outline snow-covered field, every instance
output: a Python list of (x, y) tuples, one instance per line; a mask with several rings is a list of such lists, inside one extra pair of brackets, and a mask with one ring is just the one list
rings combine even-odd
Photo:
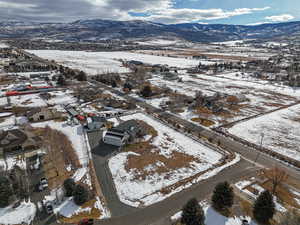
[[(243, 218), (245, 217), (225, 217), (220, 214), (217, 212), (209, 205), (205, 202), (200, 203), (200, 204), (203, 208), (203, 210), (205, 214), (205, 224), (208, 225), (240, 225), (242, 224), (242, 220), (246, 219), (249, 223), (249, 225), (256, 225), (256, 223), (249, 217)], [(171, 217), (172, 222), (173, 221), (176, 221), (180, 219), (182, 214), (182, 210)]]
[[(53, 92), (49, 92), (50, 96), (52, 97), (48, 100), (41, 98), (39, 94), (31, 94), (16, 96), (10, 96), (9, 98), (12, 106), (25, 107), (46, 107), (49, 103), (49, 105), (53, 105), (68, 104), (76, 102), (76, 100), (71, 94), (71, 92), (67, 91), (55, 91)], [(0, 106), (3, 106), (8, 104), (7, 100), (9, 100), (5, 97), (1, 98), (0, 99)]]
[[(141, 153), (133, 152), (129, 151), (120, 153), (109, 160), (109, 167), (111, 171), (120, 200), (126, 204), (136, 207), (141, 206), (147, 206), (162, 200), (183, 189), (188, 187), (194, 183), (214, 175), (226, 167), (231, 165), (230, 163), (216, 168), (213, 166), (220, 162), (222, 158), (221, 154), (195, 141), (149, 117), (143, 114), (139, 113), (133, 115), (121, 117), (122, 120), (139, 119), (149, 124), (156, 130), (158, 134), (151, 143), (152, 147), (145, 152)], [(162, 189), (175, 185), (180, 181), (188, 178), (196, 175), (192, 180), (171, 189), (169, 193), (162, 193)], [(134, 166), (132, 167), (129, 165), (130, 157), (142, 163), (141, 169)], [(231, 163), (233, 164), (239, 161), (238, 155)], [(180, 161), (178, 167), (175, 161)]]
[(0, 208), (0, 224), (5, 224), (9, 225), (14, 224), (30, 224), (33, 220), (35, 216), (36, 212), (36, 208), (34, 204), (30, 202), (26, 202), (24, 201), (16, 208), (12, 208), (12, 206), (9, 206), (5, 208)]
[(90, 74), (94, 74), (108, 72), (117, 72), (121, 73), (128, 72), (128, 69), (122, 66), (118, 60), (122, 59), (127, 61), (131, 60), (135, 60), (150, 64), (166, 64), (172, 67), (187, 68), (196, 66), (199, 64), (199, 60), (169, 57), (129, 52), (96, 52), (74, 51), (43, 50), (27, 50), (27, 51), (40, 57), (55, 61), (66, 66), (70, 66), (71, 68), (83, 70)]
[(261, 140), (261, 134), (264, 134), (263, 142), (263, 146), (279, 153), (300, 161), (300, 131), (299, 127), (300, 123), (300, 105), (296, 105), (291, 107), (278, 111), (259, 117), (243, 122), (239, 123), (228, 129), (228, 132), (239, 137), (255, 144), (259, 144)]
[[(45, 101), (38, 95), (40, 94), (27, 94), (29, 95), (11, 96), (10, 98), (11, 104), (12, 106), (29, 107), (46, 107), (47, 105)], [(0, 106), (6, 105), (7, 103), (7, 98), (0, 98)]]
[(0, 49), (3, 48), (5, 48), (10, 47), (8, 45), (2, 42), (0, 42)]
[(150, 45), (157, 46), (174, 45), (179, 43), (183, 43), (183, 41), (178, 40), (174, 40), (158, 39), (155, 39), (151, 40), (146, 40), (142, 41), (142, 40), (135, 42), (141, 45)]
[(88, 74), (92, 75), (104, 73), (125, 73), (130, 72), (128, 68), (122, 66), (122, 63), (116, 59), (122, 58), (120, 54), (116, 54), (115, 52), (109, 53), (111, 52), (97, 52), (75, 51), (70, 51), (48, 50), (27, 50), (27, 51), (40, 57), (45, 59), (54, 60), (58, 63), (75, 69), (82, 70)]

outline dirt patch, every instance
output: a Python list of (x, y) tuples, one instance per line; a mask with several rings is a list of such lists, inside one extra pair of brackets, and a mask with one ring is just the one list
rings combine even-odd
[(191, 120), (200, 124), (204, 126), (209, 127), (215, 124), (215, 122), (207, 119), (201, 118), (197, 117), (199, 118), (192, 118)]
[(130, 170), (134, 170), (137, 172), (134, 178), (139, 180), (141, 179), (145, 180), (147, 176), (150, 176), (154, 174), (165, 174), (165, 179), (169, 178), (168, 177), (168, 172), (176, 170), (180, 168), (192, 168), (192, 162), (196, 162), (200, 163), (199, 159), (187, 154), (179, 152), (174, 151), (167, 157), (163, 155), (159, 154), (159, 150), (152, 146), (153, 148), (140, 153), (137, 155), (130, 155), (124, 168), (129, 172)]
[[(295, 197), (287, 188), (282, 186), (283, 185), (278, 185), (278, 187), (276, 189), (276, 195), (278, 199), (286, 205), (288, 205), (294, 207), (299, 208), (299, 206), (295, 200), (294, 197)], [(260, 185), (265, 189), (272, 191), (272, 185), (271, 181), (268, 181), (262, 184)]]

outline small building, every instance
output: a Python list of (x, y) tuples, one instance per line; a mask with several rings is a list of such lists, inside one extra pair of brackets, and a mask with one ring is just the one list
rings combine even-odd
[(98, 130), (106, 127), (107, 121), (104, 117), (91, 116), (93, 117), (88, 117), (87, 120), (86, 126), (90, 131), (94, 130)]
[(19, 129), (14, 129), (12, 130), (0, 130), (0, 156), (6, 154), (4, 155), (10, 154), (17, 155), (21, 154), (25, 154), (25, 158), (26, 157), (26, 153), (32, 155), (32, 152), (37, 152), (40, 148), (42, 144), (42, 139), (30, 132)]
[(47, 120), (55, 119), (60, 117), (60, 114), (55, 110), (57, 109), (53, 109), (45, 107), (37, 107), (32, 109), (26, 113), (26, 116), (30, 122), (35, 122)]
[(122, 123), (116, 127), (108, 130), (105, 135), (103, 139), (104, 143), (116, 146), (122, 146), (130, 142), (134, 142), (135, 139), (140, 131), (140, 126), (137, 120), (129, 120)]

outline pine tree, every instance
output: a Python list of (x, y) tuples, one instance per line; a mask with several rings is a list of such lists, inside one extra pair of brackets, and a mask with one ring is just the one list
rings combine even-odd
[(80, 205), (84, 204), (88, 199), (89, 195), (88, 197), (88, 192), (84, 186), (80, 185), (76, 185), (75, 189), (73, 193), (74, 198), (73, 199), (75, 203), (75, 204)]
[(262, 192), (256, 200), (254, 204), (253, 210), (253, 214), (256, 221), (260, 223), (265, 224), (272, 218), (275, 212), (275, 205), (274, 203), (272, 194), (267, 190), (263, 192)]
[(217, 184), (216, 186), (213, 193), (212, 200), (212, 205), (216, 210), (220, 210), (225, 209), (232, 207), (234, 200), (234, 195), (232, 187), (230, 187), (230, 185), (227, 181)]
[(12, 195), (13, 195), (13, 191), (12, 191), (10, 182), (9, 181), (6, 177), (2, 176), (0, 176), (0, 208), (1, 208), (5, 207), (9, 205), (9, 200)]
[(183, 208), (182, 212), (181, 223), (187, 225), (204, 225), (205, 223), (205, 217), (204, 212), (202, 208), (199, 204), (197, 200), (194, 198), (193, 198), (189, 200)]
[(68, 197), (74, 196), (73, 195), (73, 193), (75, 189), (76, 184), (75, 183), (73, 179), (71, 178), (69, 178), (65, 180), (63, 185), (64, 185), (65, 192), (65, 196)]
[(77, 80), (80, 81), (87, 81), (87, 77), (85, 72), (81, 71), (80, 72), (77, 77)]

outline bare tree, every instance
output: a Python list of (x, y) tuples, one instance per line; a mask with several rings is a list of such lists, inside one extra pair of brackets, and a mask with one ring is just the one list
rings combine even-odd
[(267, 169), (263, 169), (262, 171), (262, 175), (263, 175), (267, 178), (272, 182), (272, 194), (275, 194), (278, 186), (279, 185), (288, 180), (289, 176), (286, 171), (278, 167), (273, 167), (275, 168)]

